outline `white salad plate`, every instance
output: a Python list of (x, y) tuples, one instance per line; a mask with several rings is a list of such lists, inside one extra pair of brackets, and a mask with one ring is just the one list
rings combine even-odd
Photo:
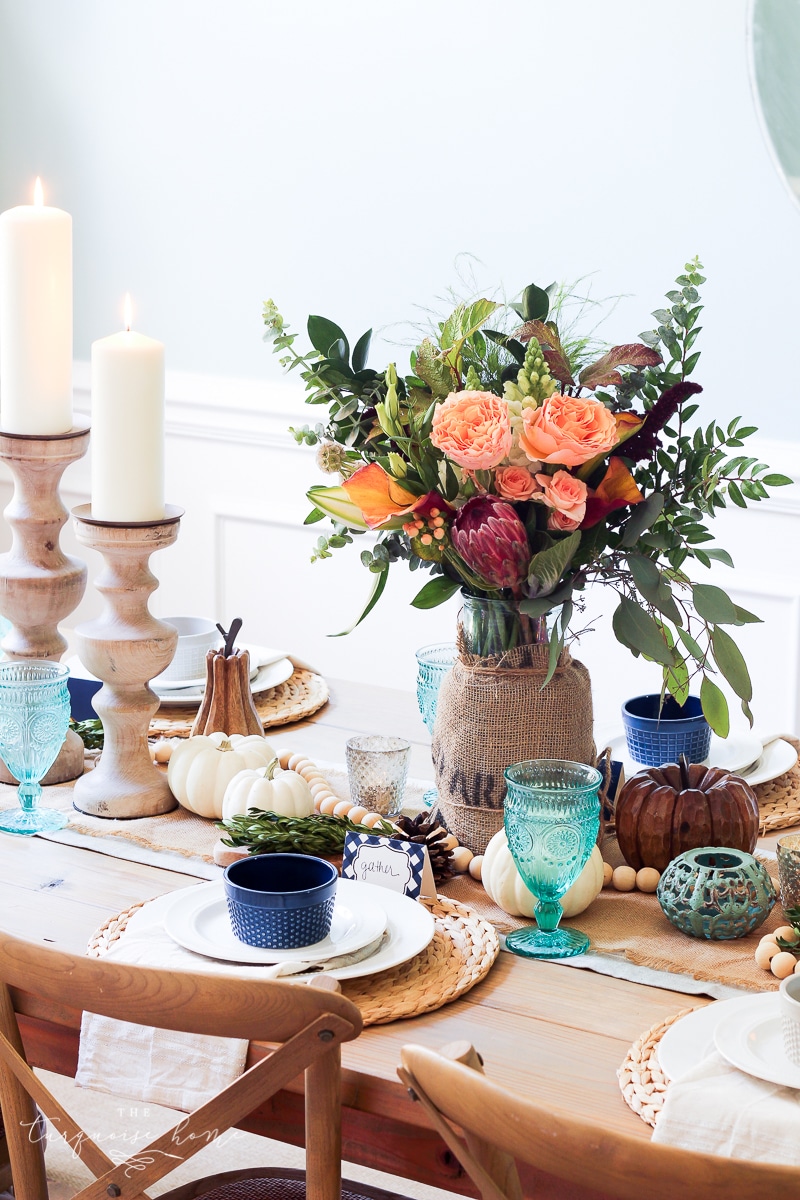
[(267, 964), (290, 962), (321, 962), (333, 957), (353, 953), (374, 941), (386, 930), (387, 912), (369, 896), (362, 895), (360, 886), (349, 880), (339, 880), (330, 932), (327, 937), (311, 945), (289, 949), (267, 949), (249, 946), (234, 935), (229, 918), (222, 880), (215, 880), (208, 883), (180, 891), (164, 915), (164, 926), (168, 935), (184, 948), (204, 956), (233, 962)]
[(661, 1038), (657, 1047), (657, 1055), (660, 1066), (671, 1081), (677, 1079), (710, 1055), (715, 1049), (714, 1036), (716, 1027), (724, 1016), (739, 1013), (748, 1008), (754, 998), (751, 994), (713, 1003), (695, 1010), (672, 1024)]
[[(280, 685), (288, 680), (293, 673), (294, 667), (290, 659), (285, 657), (259, 667), (255, 675), (251, 675), (250, 686), (254, 695)], [(172, 683), (168, 689), (151, 683), (151, 687), (158, 697), (163, 707), (177, 707), (201, 704), (205, 688), (205, 680), (197, 684), (177, 691)]]
[[(741, 774), (751, 786), (767, 782), (790, 770), (797, 760), (797, 753), (791, 744), (781, 739), (774, 740), (764, 747), (757, 735), (751, 733), (731, 734), (726, 740), (712, 734), (709, 756), (704, 761), (705, 765)], [(644, 764), (636, 762), (628, 753), (626, 740), (624, 734), (613, 738), (608, 741), (614, 759), (622, 762), (626, 778), (647, 768)]]
[[(340, 878), (336, 897), (351, 906), (385, 914), (386, 928), (379, 949), (368, 958), (350, 965), (329, 969), (324, 973), (340, 980), (371, 975), (399, 965), (411, 959), (428, 945), (434, 936), (435, 922), (427, 908), (419, 902), (384, 888)], [(245, 946), (237, 941), (228, 927), (228, 932), (236, 947), (236, 957), (224, 960), (241, 962), (254, 961), (241, 957), (241, 949), (264, 953)], [(218, 944), (201, 951), (194, 950), (207, 958), (223, 958)], [(316, 947), (306, 947), (294, 952), (300, 956), (298, 961), (310, 961), (308, 952)], [(215, 881), (211, 884), (189, 889), (196, 894), (203, 887), (222, 887), (222, 881)], [(357, 898), (353, 903), (353, 889), (357, 889)]]
[(800, 1069), (787, 1057), (783, 1041), (779, 993), (752, 997), (748, 1008), (727, 1014), (716, 1025), (714, 1040), (717, 1049), (729, 1063), (748, 1074), (777, 1085), (800, 1089)]

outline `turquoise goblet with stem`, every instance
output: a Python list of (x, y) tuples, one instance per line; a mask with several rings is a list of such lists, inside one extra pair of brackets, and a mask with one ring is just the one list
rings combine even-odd
[(18, 781), (19, 809), (0, 813), (0, 831), (23, 836), (60, 829), (68, 823), (66, 814), (39, 807), (42, 790), (40, 782), (55, 760), (65, 739), (69, 724), (70, 704), (67, 682), (69, 669), (56, 661), (23, 659), (0, 662), (0, 756)]
[[(445, 676), (452, 668), (457, 652), (455, 643), (427, 645), (415, 652), (418, 666), (417, 683), (417, 697), (419, 710), (428, 733), (432, 735), (435, 721), (438, 697), (440, 686)], [(423, 802), (428, 808), (432, 808), (438, 800), (437, 788), (427, 789), (423, 796)]]
[(583, 869), (595, 844), (599, 828), (601, 775), (594, 767), (563, 760), (530, 760), (512, 765), (504, 772), (507, 788), (504, 810), (504, 820), (510, 852), (525, 884), (537, 899), (535, 910), (536, 928), (519, 929), (506, 936), (506, 948), (521, 956), (535, 958), (565, 958), (583, 953), (589, 948), (589, 937), (577, 929), (559, 929), (562, 912), (561, 899)]

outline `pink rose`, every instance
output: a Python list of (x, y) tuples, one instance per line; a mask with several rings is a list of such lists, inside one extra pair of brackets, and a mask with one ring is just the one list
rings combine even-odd
[(510, 465), (496, 468), (495, 483), (498, 494), (505, 499), (511, 501), (525, 501), (541, 489), (528, 468)]
[(579, 527), (580, 522), (557, 510), (553, 510), (549, 515), (547, 524), (547, 528), (554, 531), (565, 531), (569, 532), (573, 531)]
[(456, 464), (470, 471), (492, 469), (507, 456), (512, 444), (512, 433), (507, 402), (492, 393), (475, 391), (464, 391), (452, 394), (434, 410), (430, 442)]
[(618, 442), (617, 424), (613, 414), (598, 400), (555, 393), (534, 410), (528, 409), (523, 414), (523, 425), (519, 440), (521, 447), (530, 459), (576, 467), (611, 450)]
[[(584, 520), (588, 491), (587, 484), (563, 470), (559, 470), (553, 475), (537, 474), (536, 479), (543, 489), (542, 502), (554, 510), (548, 522), (548, 528), (576, 528)], [(573, 523), (568, 526), (550, 523), (557, 514)]]

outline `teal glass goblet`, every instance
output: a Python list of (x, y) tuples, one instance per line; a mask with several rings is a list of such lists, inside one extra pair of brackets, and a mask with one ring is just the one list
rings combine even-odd
[(66, 814), (38, 807), (42, 791), (40, 782), (55, 760), (65, 739), (69, 724), (70, 704), (67, 682), (69, 669), (56, 661), (22, 659), (0, 662), (0, 755), (10, 771), (19, 781), (18, 793), (20, 809), (0, 813), (0, 831), (20, 835), (28, 835), (60, 829), (67, 825)]
[[(418, 666), (417, 683), (417, 697), (419, 710), (428, 733), (432, 735), (435, 721), (439, 691), (442, 681), (453, 665), (458, 650), (455, 643), (427, 645), (415, 652)], [(423, 796), (423, 802), (428, 808), (432, 808), (438, 800), (437, 788), (427, 789)]]
[(576, 762), (543, 759), (526, 761), (511, 766), (504, 772), (507, 788), (504, 810), (504, 820), (510, 852), (525, 884), (537, 899), (535, 910), (536, 927), (517, 930), (506, 936), (506, 948), (521, 956), (535, 958), (564, 958), (584, 953), (589, 947), (589, 936), (577, 930), (559, 928), (562, 912), (560, 900), (582, 871), (594, 847), (599, 829), (601, 775), (595, 768)]

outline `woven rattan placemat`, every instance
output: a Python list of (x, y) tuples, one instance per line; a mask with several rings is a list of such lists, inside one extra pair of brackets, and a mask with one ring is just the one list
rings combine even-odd
[[(499, 952), (499, 938), (492, 925), (464, 904), (441, 896), (434, 900), (421, 900), (435, 918), (434, 938), (423, 951), (405, 963), (377, 974), (341, 982), (342, 992), (360, 1008), (365, 1025), (382, 1024), (435, 1010), (463, 995), (483, 979), (491, 968)], [(91, 957), (101, 957), (124, 933), (130, 917), (144, 905), (139, 903), (108, 919), (90, 939), (87, 952)]]
[[(760, 835), (794, 826), (800, 823), (800, 759), (788, 772), (775, 779), (755, 787), (760, 813)], [(784, 734), (782, 740), (791, 744), (800, 755), (800, 740)]]
[(670, 1080), (661, 1068), (657, 1053), (658, 1044), (665, 1033), (675, 1022), (695, 1010), (691, 1008), (686, 1008), (652, 1026), (631, 1046), (617, 1074), (621, 1090), (626, 1103), (645, 1123), (654, 1128), (663, 1104)]
[[(295, 668), (291, 677), (284, 683), (253, 696), (255, 707), (265, 729), (293, 723), (311, 715), (323, 707), (329, 699), (328, 685), (322, 676), (303, 668)], [(160, 707), (150, 726), (151, 733), (169, 737), (189, 737), (198, 710), (196, 706)]]

